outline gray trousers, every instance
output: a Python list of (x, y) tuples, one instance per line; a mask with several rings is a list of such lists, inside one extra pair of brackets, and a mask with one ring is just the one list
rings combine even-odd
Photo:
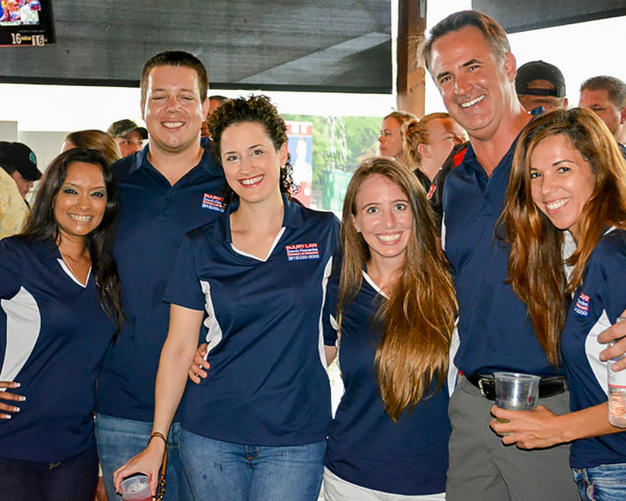
[[(491, 419), (490, 409), (495, 404), (481, 395), (480, 391), (461, 376), (460, 381), (451, 398), (449, 406), (449, 415), (452, 427), (452, 432), (449, 444), (450, 462), (447, 477), (446, 495), (448, 501), (529, 501), (533, 500), (570, 501), (580, 500), (569, 465), (569, 445), (561, 445), (545, 449), (523, 450), (513, 445), (502, 445), (501, 438), (488, 426)], [(569, 392), (540, 400), (537, 402), (558, 414), (569, 413)]]

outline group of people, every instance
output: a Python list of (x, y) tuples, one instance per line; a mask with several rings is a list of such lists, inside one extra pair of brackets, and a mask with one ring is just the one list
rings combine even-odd
[[(290, 196), (292, 182), (285, 124), (268, 98), (259, 95), (226, 100), (209, 116), (210, 141), (200, 136), (209, 108), (207, 73), (200, 60), (185, 52), (167, 51), (148, 59), (141, 74), (141, 104), (148, 145), (114, 163), (73, 136), (45, 173), (23, 232), (0, 241), (0, 388), (0, 492), (10, 500), (93, 500), (99, 461), (109, 500), (118, 499), (122, 480), (139, 472), (148, 475), (154, 496), (163, 470), (166, 500), (316, 500), (323, 482), (326, 501), (393, 499), (436, 500), (617, 500), (626, 497), (626, 435), (608, 422), (605, 360), (625, 353), (626, 297), (621, 286), (626, 272), (626, 163), (609, 128), (591, 110), (560, 109), (534, 117), (521, 105), (515, 90), (516, 64), (503, 29), (477, 10), (449, 15), (432, 29), (421, 53), (449, 111), (420, 119), (397, 112), (383, 119), (380, 155), (357, 167), (346, 192), (341, 223), (333, 214), (305, 208)], [(508, 411), (493, 406), (496, 370), (540, 375), (538, 407), (533, 411)], [(332, 418), (327, 365), (338, 357), (346, 392)], [(626, 369), (626, 359), (613, 365), (616, 370)]]

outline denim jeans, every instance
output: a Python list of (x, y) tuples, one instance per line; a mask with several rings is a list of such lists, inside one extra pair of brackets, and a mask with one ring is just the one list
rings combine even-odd
[(4, 500), (17, 501), (93, 501), (98, 473), (98, 461), (95, 448), (93, 447), (73, 458), (63, 462), (51, 463), (0, 459), (0, 498)]
[(622, 501), (626, 500), (626, 463), (620, 463), (618, 464), (608, 464), (587, 468), (572, 468), (574, 479), (578, 487), (580, 496), (583, 501)]
[(271, 447), (239, 444), (214, 440), (181, 430), (181, 454), (184, 468), (191, 485), (195, 501), (267, 501), (272, 500), (295, 501), (316, 501), (320, 490), (323, 470), (322, 464), (326, 446), (325, 441), (301, 446), (275, 446)]
[[(96, 437), (100, 462), (103, 472), (106, 491), (109, 501), (122, 501), (122, 497), (116, 494), (113, 484), (113, 472), (128, 460), (145, 448), (152, 430), (152, 423), (125, 419), (99, 414), (96, 414)], [(166, 483), (164, 501), (188, 501), (192, 500), (188, 483), (181, 465), (179, 444), (180, 436), (180, 427), (178, 423), (172, 423), (168, 438), (168, 457), (166, 475)]]

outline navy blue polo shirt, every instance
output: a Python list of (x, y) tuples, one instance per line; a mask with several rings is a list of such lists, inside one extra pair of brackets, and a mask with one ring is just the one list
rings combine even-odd
[(442, 238), (446, 254), (451, 264), (459, 305), (459, 330), (460, 344), (454, 359), (455, 366), (467, 375), (492, 373), (496, 371), (509, 371), (545, 375), (560, 373), (565, 369), (556, 370), (550, 364), (536, 336), (525, 305), (507, 282), (510, 246), (495, 234), (496, 223), (503, 209), (515, 145), (514, 141), (489, 178), (477, 159), (470, 143), (461, 163), (449, 172), (444, 186), (443, 203), (444, 216)]
[(93, 276), (89, 276), (86, 286), (81, 284), (63, 262), (57, 246), (52, 239), (34, 241), (20, 237), (8, 237), (0, 243), (0, 380), (21, 382), (20, 389), (10, 391), (26, 396), (26, 401), (17, 403), (21, 410), (9, 420), (0, 420), (0, 457), (7, 459), (43, 462), (59, 462), (68, 460), (95, 446), (92, 412), (95, 406), (95, 382), (107, 347), (113, 338), (114, 326), (100, 306)]
[(181, 426), (190, 432), (221, 441), (254, 445), (277, 446), (302, 445), (324, 440), (330, 418), (330, 386), (326, 371), (321, 324), (321, 314), (330, 267), (338, 236), (339, 222), (332, 213), (313, 211), (284, 198), (283, 227), (266, 259), (260, 259), (233, 248), (230, 227), (230, 214), (239, 204), (231, 204), (227, 213), (213, 222), (188, 234), (181, 246), (164, 298), (169, 303), (207, 312), (206, 327), (211, 369), (199, 385), (188, 384), (182, 410)]
[[(364, 271), (362, 286), (355, 299), (344, 307), (339, 345), (339, 364), (345, 389), (329, 431), (325, 466), (342, 479), (366, 488), (403, 495), (421, 495), (444, 492), (448, 462), (448, 444), (450, 425), (447, 413), (448, 393), (446, 384), (435, 394), (436, 380), (429, 390), (430, 397), (419, 402), (413, 410), (402, 414), (395, 424), (386, 412), (380, 395), (374, 363), (376, 351), (385, 325), (374, 317), (382, 301), (381, 291)], [(333, 273), (329, 282), (323, 321), (326, 345), (334, 345), (337, 338), (335, 316), (338, 291), (339, 273)]]
[(112, 166), (119, 188), (121, 203), (114, 253), (120, 275), (125, 322), (116, 342), (107, 353), (98, 386), (98, 411), (106, 415), (142, 421), (152, 421), (154, 406), (154, 385), (161, 349), (167, 334), (169, 319), (169, 306), (162, 298), (177, 251), (185, 233), (214, 219), (223, 212), (222, 193), (224, 182), (223, 172), (210, 153), (205, 150), (199, 163), (173, 185), (148, 162), (146, 146), (143, 150), (121, 160)]
[[(607, 402), (608, 389), (606, 362), (600, 362), (599, 353), (607, 347), (597, 341), (598, 335), (613, 324), (626, 308), (626, 232), (622, 230), (614, 230), (605, 235), (599, 242), (588, 260), (583, 279), (583, 288), (577, 290), (569, 310), (562, 336), (562, 350), (567, 369), (570, 392), (570, 405), (572, 412)], [(626, 432), (574, 441), (571, 446), (571, 466), (577, 468), (597, 466), (603, 464), (626, 463)]]

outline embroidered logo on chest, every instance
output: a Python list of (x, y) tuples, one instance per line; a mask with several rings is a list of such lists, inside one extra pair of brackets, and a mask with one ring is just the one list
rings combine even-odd
[(316, 259), (320, 259), (319, 249), (317, 243), (308, 243), (304, 244), (300, 244), (286, 245), (285, 248), (288, 261), (311, 260)]
[(204, 193), (201, 207), (204, 208), (219, 212), (224, 212), (224, 207), (223, 198), (209, 193)]
[(574, 311), (577, 315), (587, 317), (589, 314), (589, 304), (590, 300), (589, 296), (581, 292), (578, 298), (574, 307)]

